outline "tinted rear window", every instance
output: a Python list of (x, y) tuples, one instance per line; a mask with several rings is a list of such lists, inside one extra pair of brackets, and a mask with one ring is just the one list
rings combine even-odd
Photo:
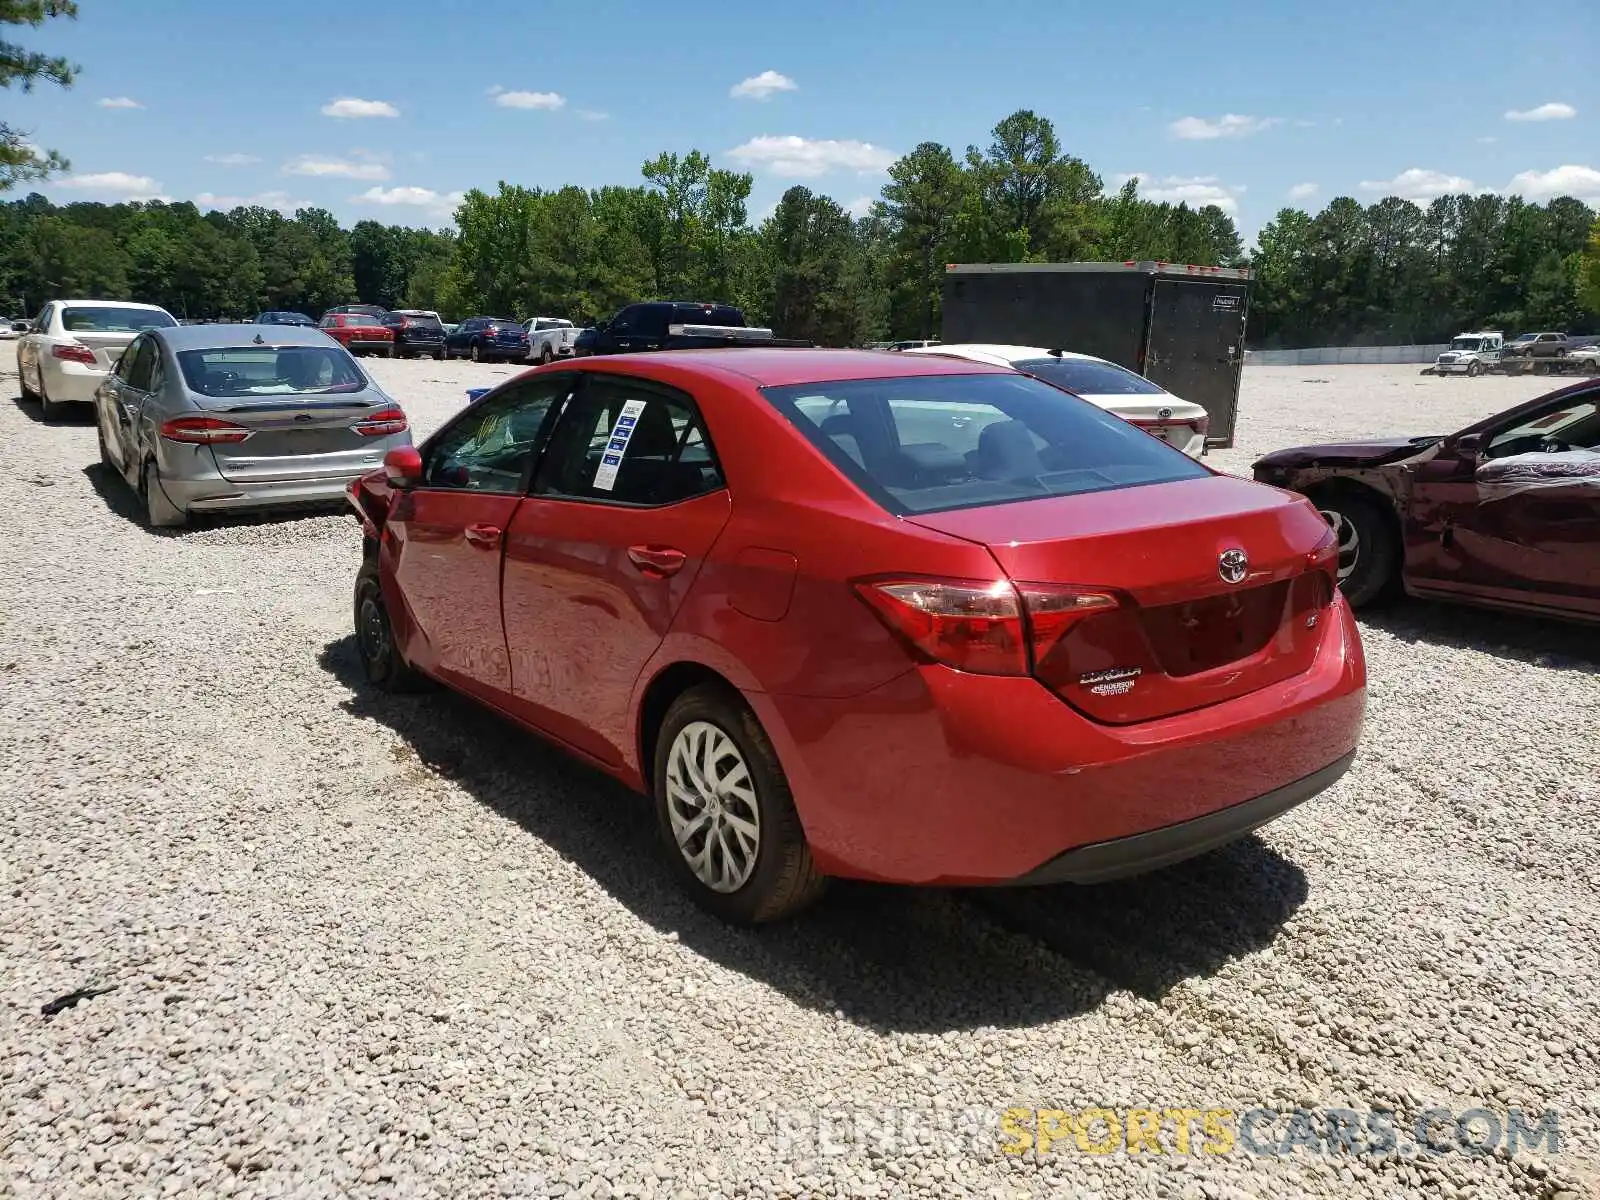
[(888, 378), (763, 389), (764, 395), (847, 476), (890, 512), (916, 514), (1205, 477), (1209, 472), (1182, 453), (1115, 416), (1047, 384), (1025, 376), (995, 374)]
[(670, 322), (680, 324), (692, 324), (729, 327), (743, 327), (746, 322), (740, 309), (725, 305), (713, 305), (708, 308), (697, 305), (680, 304), (674, 306)]
[(1019, 361), (1013, 364), (1018, 369), (1063, 388), (1084, 395), (1163, 395), (1163, 389), (1134, 373), (1114, 364), (1089, 361), (1056, 359), (1052, 358)]
[(106, 332), (129, 333), (151, 328), (176, 326), (177, 322), (164, 311), (146, 308), (93, 306), (89, 307), (66, 307), (62, 313), (62, 327), (69, 332)]
[(281, 348), (251, 346), (182, 351), (176, 356), (189, 390), (206, 396), (224, 398), (322, 393), (345, 393), (363, 390), (368, 384), (348, 352), (332, 347), (291, 347)]
[(495, 331), (500, 331), (517, 333), (524, 332), (523, 327), (514, 321), (504, 320), (494, 320), (487, 323), (488, 327)]

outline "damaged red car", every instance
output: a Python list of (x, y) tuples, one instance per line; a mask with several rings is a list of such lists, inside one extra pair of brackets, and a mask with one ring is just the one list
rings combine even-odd
[(1338, 538), (1340, 587), (1355, 608), (1400, 593), (1566, 619), (1600, 622), (1600, 383), (1589, 381), (1545, 395), (1449, 435), (1308, 446), (1274, 452), (1254, 463), (1254, 479), (1306, 495), (1322, 512)]
[(852, 351), (737, 348), (581, 359), (531, 370), (481, 396), (418, 448), (405, 448), (350, 489), (366, 540), (354, 597), (355, 638), (368, 680), (386, 690), (443, 682), (652, 796), (666, 857), (696, 900), (730, 921), (765, 921), (798, 910), (834, 875), (913, 884), (1092, 882), (1160, 867), (1235, 839), (1327, 788), (1349, 767), (1362, 725), (1366, 675), (1356, 626), (1334, 583), (1335, 537), (1307, 500), (1216, 472), (1095, 405), (1009, 369), (959, 360)]

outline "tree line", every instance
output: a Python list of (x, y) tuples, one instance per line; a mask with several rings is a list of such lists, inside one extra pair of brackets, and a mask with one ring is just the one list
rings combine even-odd
[(240, 317), (271, 307), (309, 313), (343, 302), (436, 309), (447, 317), (552, 315), (590, 322), (635, 299), (674, 298), (730, 302), (786, 335), (836, 345), (938, 334), (940, 293), (947, 263), (1150, 259), (1256, 269), (1249, 343), (1261, 347), (1438, 341), (1466, 328), (1592, 330), (1600, 313), (1600, 224), (1587, 204), (1566, 196), (1541, 205), (1496, 195), (1442, 197), (1425, 208), (1394, 197), (1369, 205), (1341, 197), (1316, 214), (1285, 208), (1263, 229), (1249, 257), (1231, 216), (1216, 204), (1195, 208), (1142, 199), (1135, 179), (1108, 193), (1103, 178), (1065, 150), (1050, 120), (1024, 109), (996, 124), (988, 143), (958, 154), (938, 143), (922, 143), (891, 166), (880, 196), (859, 214), (803, 186), (791, 187), (762, 220), (750, 216), (751, 175), (719, 168), (701, 151), (661, 154), (645, 163), (637, 185), (543, 189), (508, 184), (467, 192), (455, 214), (455, 230), (422, 230), (364, 220), (345, 230), (325, 209), (300, 209), (291, 216), (258, 206), (203, 213), (189, 203), (53, 204), (38, 193), (0, 206), (0, 307), (34, 311), (51, 296), (117, 297), (159, 303), (182, 318)]

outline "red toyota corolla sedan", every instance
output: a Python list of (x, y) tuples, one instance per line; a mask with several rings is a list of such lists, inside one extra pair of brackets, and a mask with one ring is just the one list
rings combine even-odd
[(360, 653), (372, 682), (396, 690), (435, 680), (470, 695), (651, 795), (674, 868), (700, 902), (731, 921), (759, 922), (791, 913), (815, 896), (827, 875), (943, 885), (1098, 881), (1163, 866), (1237, 838), (1331, 785), (1350, 765), (1362, 723), (1366, 670), (1356, 628), (1335, 586), (1336, 548), (1329, 526), (1305, 498), (1215, 472), (1098, 407), (1028, 376), (967, 361), (866, 352), (738, 348), (582, 359), (524, 373), (474, 402), (418, 449), (400, 449), (350, 490), (367, 538), (353, 606)]

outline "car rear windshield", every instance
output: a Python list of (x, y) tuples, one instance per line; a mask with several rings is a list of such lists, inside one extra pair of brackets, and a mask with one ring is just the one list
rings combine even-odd
[(1163, 389), (1131, 371), (1110, 363), (1050, 358), (1017, 361), (1013, 364), (1016, 368), (1058, 386), (1082, 395), (1161, 395)]
[(493, 320), (488, 323), (488, 328), (497, 332), (511, 332), (518, 333), (525, 332), (522, 326), (516, 322), (508, 320)]
[(1185, 455), (1117, 417), (1043, 382), (1025, 376), (985, 374), (904, 377), (765, 388), (762, 393), (845, 474), (886, 509), (899, 515), (934, 512), (1206, 477), (1209, 472)]
[(363, 390), (368, 382), (347, 352), (334, 347), (299, 346), (282, 348), (249, 346), (180, 351), (176, 357), (189, 390), (207, 397), (224, 398), (322, 393), (345, 393)]
[(722, 305), (703, 306), (690, 304), (675, 304), (672, 309), (670, 323), (742, 328), (745, 324), (745, 317), (741, 310), (732, 306)]
[(64, 330), (71, 332), (137, 332), (150, 328), (175, 326), (177, 322), (163, 310), (134, 307), (95, 307), (68, 307), (63, 310), (61, 319)]

